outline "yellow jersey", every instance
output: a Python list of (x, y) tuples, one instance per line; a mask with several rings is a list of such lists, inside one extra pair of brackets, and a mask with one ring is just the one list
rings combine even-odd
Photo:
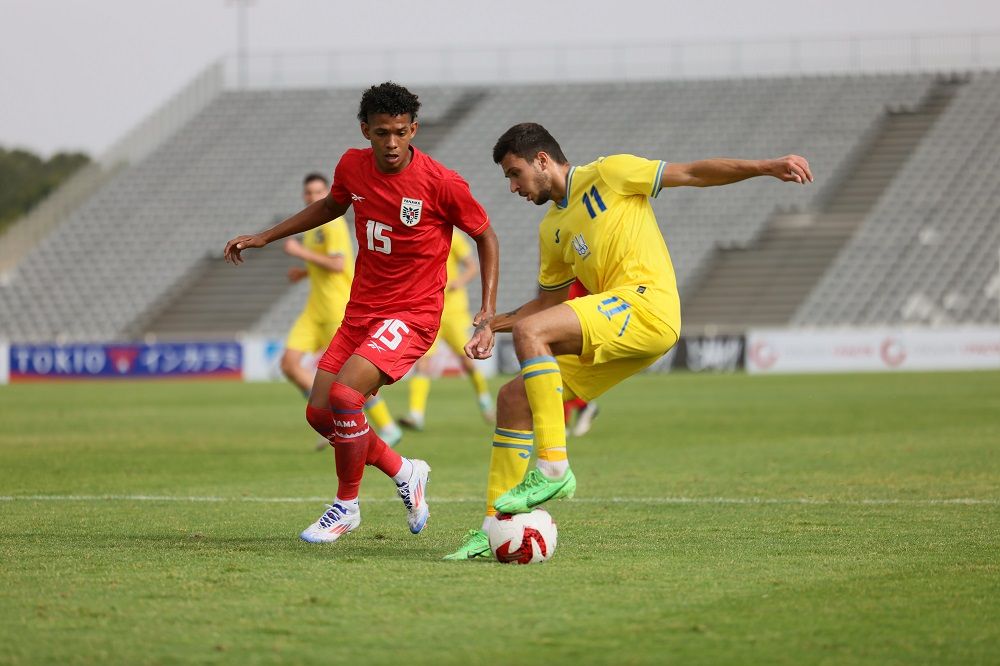
[(659, 195), (664, 162), (624, 154), (601, 158), (589, 164), (570, 168), (567, 178), (566, 195), (562, 201), (552, 205), (540, 225), (540, 256), (539, 285), (542, 290), (556, 290), (569, 286), (577, 277), (591, 294), (597, 294), (614, 289), (628, 287), (634, 292), (633, 298), (646, 306), (653, 315), (679, 330), (680, 307), (675, 274), (666, 244), (657, 224), (649, 198)]
[[(471, 246), (462, 233), (455, 230), (453, 236), (451, 247), (446, 264), (447, 274), (447, 279), (449, 283), (456, 279), (462, 271), (462, 262), (472, 254)], [(458, 289), (446, 289), (445, 293), (443, 311), (448, 314), (455, 313), (467, 312), (469, 307), (467, 291), (464, 286)]]
[(341, 321), (349, 298), (354, 271), (354, 253), (349, 234), (346, 219), (341, 217), (306, 232), (302, 242), (307, 249), (320, 254), (332, 256), (344, 256), (344, 269), (339, 272), (330, 272), (310, 262), (306, 262), (306, 267), (310, 281), (310, 292), (306, 306), (306, 310), (311, 310), (320, 321)]

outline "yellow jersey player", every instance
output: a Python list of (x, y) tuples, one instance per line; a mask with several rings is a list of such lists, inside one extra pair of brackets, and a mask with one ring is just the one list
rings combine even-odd
[(491, 397), (486, 380), (473, 361), (465, 355), (464, 348), (474, 321), (470, 312), (466, 285), (478, 275), (478, 265), (472, 253), (470, 245), (461, 234), (455, 230), (447, 263), (447, 283), (439, 333), (428, 353), (415, 365), (415, 374), (409, 381), (409, 414), (399, 419), (399, 425), (422, 431), (425, 421), (425, 415), (434, 368), (432, 357), (442, 339), (455, 352), (472, 384), (480, 411), (484, 419), (491, 424), (494, 420)]
[[(628, 377), (648, 367), (676, 344), (681, 328), (680, 305), (672, 263), (649, 201), (665, 187), (724, 185), (763, 175), (801, 184), (813, 181), (806, 159), (793, 155), (771, 160), (710, 159), (688, 163), (670, 163), (627, 155), (609, 156), (583, 166), (571, 167), (555, 139), (541, 125), (526, 123), (512, 127), (497, 142), (492, 156), (510, 182), (510, 191), (537, 205), (553, 202), (539, 227), (539, 296), (516, 310), (494, 318), (493, 331), (511, 331), (522, 374), (502, 387), (497, 398), (497, 417), (487, 489), (487, 515), (480, 530), (470, 530), (460, 548), (445, 559), (469, 559), (490, 555), (486, 531), (495, 512), (521, 513), (545, 502), (574, 495), (576, 480), (568, 464), (562, 402), (577, 396), (589, 402)], [(567, 301), (570, 286), (577, 277), (591, 294)], [(534, 444), (538, 450), (537, 468), (525, 474)], [(466, 353), (477, 358), (483, 355), (476, 347), (467, 344)]]
[[(345, 218), (340, 217), (304, 233), (302, 241), (292, 237), (285, 241), (284, 252), (305, 262), (305, 267), (297, 266), (289, 269), (288, 277), (293, 283), (308, 278), (310, 282), (310, 291), (306, 305), (294, 324), (288, 336), (280, 364), (283, 374), (308, 398), (316, 371), (303, 365), (305, 354), (314, 354), (325, 349), (343, 321), (346, 306), (349, 299), (354, 272), (354, 252)], [(391, 446), (396, 445), (402, 436), (381, 396), (372, 396), (365, 405), (372, 422), (379, 431), (381, 437)], [(310, 173), (304, 178), (302, 197), (307, 206), (326, 197), (330, 187), (326, 178), (320, 173)], [(329, 442), (323, 437), (316, 450), (324, 450)]]

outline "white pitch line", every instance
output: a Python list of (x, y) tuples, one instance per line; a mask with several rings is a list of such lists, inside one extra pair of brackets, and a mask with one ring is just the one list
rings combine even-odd
[[(591, 504), (686, 505), (805, 505), (828, 506), (890, 506), (895, 505), (918, 506), (1000, 506), (1000, 498), (956, 498), (934, 499), (873, 498), (849, 499), (730, 497), (677, 497), (637, 497), (579, 498), (569, 501)], [(323, 503), (331, 501), (331, 497), (254, 497), (141, 495), (109, 494), (105, 495), (16, 495), (0, 496), (0, 502), (43, 502), (50, 501), (73, 502), (173, 502), (202, 503), (255, 503), (274, 504), (297, 503)], [(484, 499), (477, 497), (463, 497), (447, 498), (429, 497), (429, 502), (448, 504), (481, 503)], [(364, 503), (398, 502), (397, 498), (365, 498)]]

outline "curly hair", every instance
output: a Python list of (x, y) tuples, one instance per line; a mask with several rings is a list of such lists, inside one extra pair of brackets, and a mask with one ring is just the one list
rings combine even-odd
[(497, 141), (493, 150), (493, 158), (495, 163), (499, 164), (508, 153), (532, 162), (539, 152), (546, 152), (556, 163), (567, 164), (568, 162), (559, 144), (544, 127), (536, 123), (523, 123), (514, 126), (507, 130)]
[(410, 114), (411, 123), (416, 120), (418, 111), (421, 105), (418, 96), (412, 93), (406, 88), (391, 81), (388, 81), (368, 88), (362, 95), (357, 116), (359, 121), (367, 123), (372, 115), (382, 113), (394, 116), (405, 114)]

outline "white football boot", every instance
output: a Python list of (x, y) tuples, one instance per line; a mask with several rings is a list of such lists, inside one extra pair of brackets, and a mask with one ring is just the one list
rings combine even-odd
[(431, 469), (425, 461), (417, 459), (411, 459), (412, 469), (409, 479), (397, 485), (397, 491), (408, 512), (408, 523), (410, 531), (414, 534), (418, 534), (425, 526), (429, 515), (429, 509), (426, 497), (426, 489), (429, 479), (429, 473)]
[(579, 437), (584, 435), (590, 431), (594, 420), (599, 413), (599, 408), (596, 402), (592, 401), (587, 403), (586, 407), (580, 410), (577, 416), (576, 422), (572, 430), (573, 435)]
[(327, 505), (327, 509), (317, 521), (300, 533), (300, 539), (310, 543), (331, 543), (337, 541), (341, 536), (358, 528), (361, 523), (360, 507), (353, 511), (341, 504), (335, 501), (335, 504)]

